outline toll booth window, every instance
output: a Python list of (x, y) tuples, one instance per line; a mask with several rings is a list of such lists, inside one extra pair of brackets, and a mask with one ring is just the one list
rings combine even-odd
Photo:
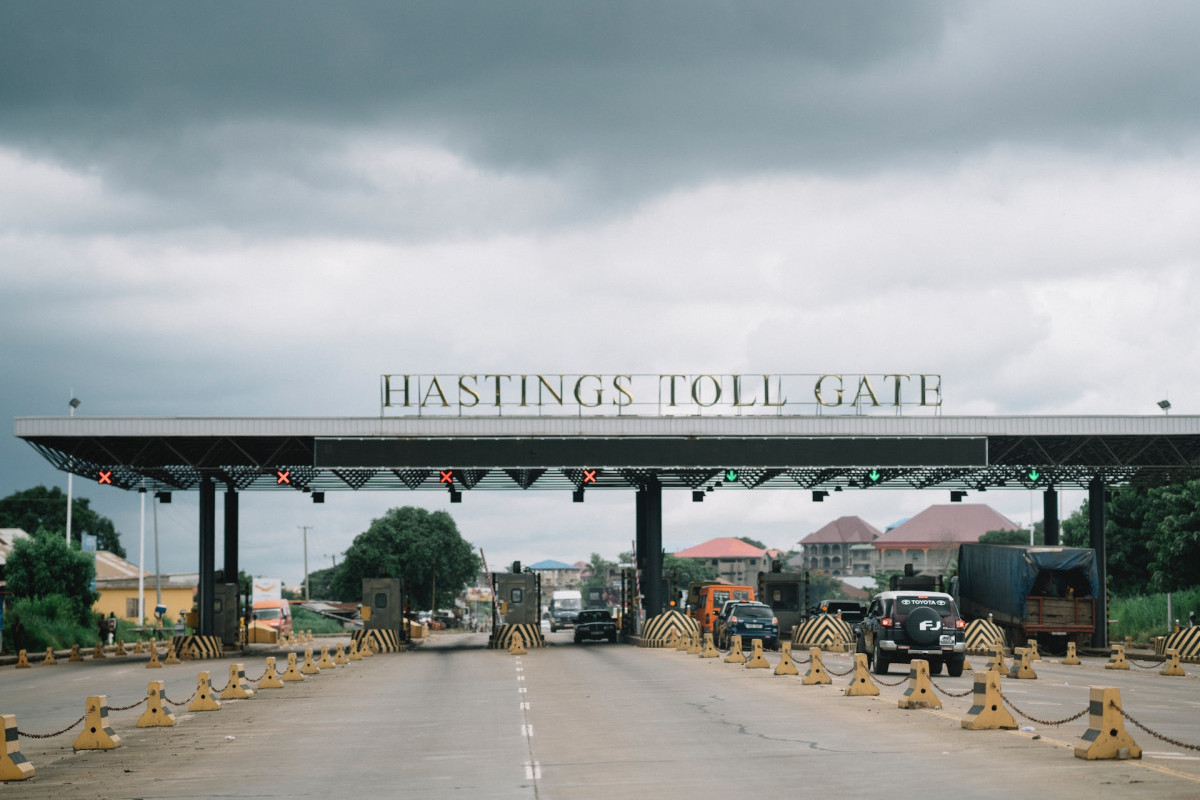
[(770, 590), (768, 604), (777, 611), (796, 611), (800, 610), (799, 587), (795, 585), (783, 585), (781, 586), (772, 586)]
[(515, 587), (510, 590), (510, 602), (513, 604), (518, 604), (522, 602), (523, 594), (523, 589), (519, 587)]
[(220, 598), (215, 598), (213, 602), (213, 610), (215, 614), (219, 614), (223, 613), (223, 600)]
[(388, 605), (388, 595), (384, 592), (377, 592), (374, 596), (374, 608), (386, 608)]

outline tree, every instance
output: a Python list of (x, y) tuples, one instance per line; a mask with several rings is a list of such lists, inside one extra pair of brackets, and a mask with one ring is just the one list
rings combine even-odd
[(663, 574), (667, 576), (674, 576), (677, 585), (681, 591), (686, 591), (691, 583), (716, 580), (718, 576), (717, 569), (703, 560), (677, 557), (673, 554), (665, 554), (663, 560)]
[(760, 541), (751, 537), (743, 536), (741, 537), (737, 537), (739, 540), (758, 548), (764, 550), (768, 549), (766, 545)]
[(406, 593), (422, 609), (432, 602), (434, 608), (450, 605), (453, 598), (475, 579), (480, 569), (480, 561), (472, 546), (461, 537), (451, 516), (443, 510), (431, 513), (423, 509), (405, 506), (388, 510), (383, 517), (373, 520), (368, 529), (356, 537), (338, 568), (333, 584), (338, 597), (361, 598), (361, 582), (364, 577), (387, 577), (403, 579)]
[(606, 560), (596, 553), (592, 553), (588, 564), (585, 569), (589, 574), (587, 578), (583, 581), (583, 589), (599, 586), (607, 586), (609, 571), (617, 567), (616, 563)]
[[(980, 536), (978, 542), (986, 544), (1015, 545), (1028, 545), (1030, 540), (1028, 531), (1007, 529), (1000, 529), (987, 532)], [(1034, 538), (1035, 544), (1039, 545), (1044, 544), (1044, 536), (1035, 525)]]
[[(29, 532), (44, 529), (63, 538), (66, 527), (66, 495), (57, 487), (38, 486), (31, 489), (20, 491), (0, 500), (0, 528), (19, 528)], [(72, 541), (80, 543), (82, 534), (89, 534), (97, 537), (97, 548), (111, 552), (123, 559), (127, 553), (120, 542), (120, 537), (111, 520), (90, 509), (89, 498), (72, 497)]]
[(336, 597), (333, 587), (336, 574), (336, 567), (330, 567), (310, 572), (308, 576), (310, 598), (317, 599), (358, 599), (357, 595), (352, 598), (342, 598)]
[(100, 596), (90, 587), (95, 574), (94, 558), (76, 549), (68, 548), (62, 534), (39, 528), (30, 539), (16, 539), (7, 559), (5, 574), (8, 592), (16, 598), (38, 599), (58, 595), (65, 597), (71, 604), (76, 620), (82, 624), (90, 624), (91, 608)]
[[(1147, 526), (1148, 494), (1144, 487), (1120, 486), (1112, 489), (1110, 498), (1105, 504), (1105, 541), (1107, 572), (1111, 589), (1117, 595), (1143, 594), (1148, 590), (1151, 556), (1148, 542), (1156, 533)], [(1089, 503), (1085, 500), (1079, 509), (1063, 522), (1063, 542), (1069, 546), (1090, 547)]]
[(1149, 567), (1152, 588), (1161, 592), (1177, 591), (1200, 585), (1200, 574), (1195, 566), (1200, 563), (1200, 481), (1191, 481), (1186, 483), (1150, 489), (1145, 526), (1156, 533), (1146, 542), (1151, 559)]

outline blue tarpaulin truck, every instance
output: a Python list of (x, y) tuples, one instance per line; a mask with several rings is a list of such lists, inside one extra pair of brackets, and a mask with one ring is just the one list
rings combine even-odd
[(957, 576), (952, 582), (952, 590), (962, 614), (967, 620), (992, 618), (1005, 631), (1009, 646), (1022, 646), (1031, 638), (1052, 652), (1063, 652), (1068, 641), (1074, 641), (1080, 646), (1090, 646), (1096, 624), (1095, 601), (1100, 591), (1096, 555), (1094, 549), (1051, 546), (998, 545), (969, 543), (960, 545)]

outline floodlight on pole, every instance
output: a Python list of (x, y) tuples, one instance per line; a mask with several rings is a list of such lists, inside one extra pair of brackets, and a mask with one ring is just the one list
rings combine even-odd
[(1164, 411), (1164, 414), (1168, 414), (1171, 407), (1170, 401), (1166, 399), (1158, 401), (1157, 405)]

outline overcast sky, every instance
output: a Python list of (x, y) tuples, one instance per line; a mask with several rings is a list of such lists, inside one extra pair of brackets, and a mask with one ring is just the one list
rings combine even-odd
[[(1152, 414), (1165, 396), (1178, 414), (1197, 413), (1200, 282), (1200, 5), (1192, 2), (706, 3), (616, 3), (2, 3), (0, 11), (0, 417), (64, 415), (73, 389), (83, 415), (375, 416), (380, 373), (724, 373), (925, 372), (943, 375), (945, 414)], [(614, 558), (634, 537), (633, 493), (596, 493), (580, 506), (566, 493), (474, 493), (452, 508), (441, 493), (336, 493), (316, 507), (302, 497), (250, 493), (242, 498), (242, 568), (297, 583), (303, 571), (301, 525), (309, 525), (309, 566), (325, 567), (387, 507), (409, 504), (452, 510), (463, 534), (493, 562)], [(685, 491), (664, 498), (664, 540), (671, 549), (726, 535), (750, 535), (785, 549), (835, 517), (855, 513), (881, 528), (948, 498), (945, 492), (843, 492), (818, 505), (801, 492), (732, 492), (696, 505)], [(197, 565), (195, 496), (179, 495), (159, 516), (163, 571), (194, 571)], [(19, 439), (0, 439), (0, 494), (67, 481)], [(137, 561), (138, 496), (77, 479), (74, 489), (115, 522)], [(1041, 499), (1021, 491), (991, 491), (983, 499), (1018, 523), (1041, 517)], [(1065, 494), (1064, 517), (1083, 497)]]

